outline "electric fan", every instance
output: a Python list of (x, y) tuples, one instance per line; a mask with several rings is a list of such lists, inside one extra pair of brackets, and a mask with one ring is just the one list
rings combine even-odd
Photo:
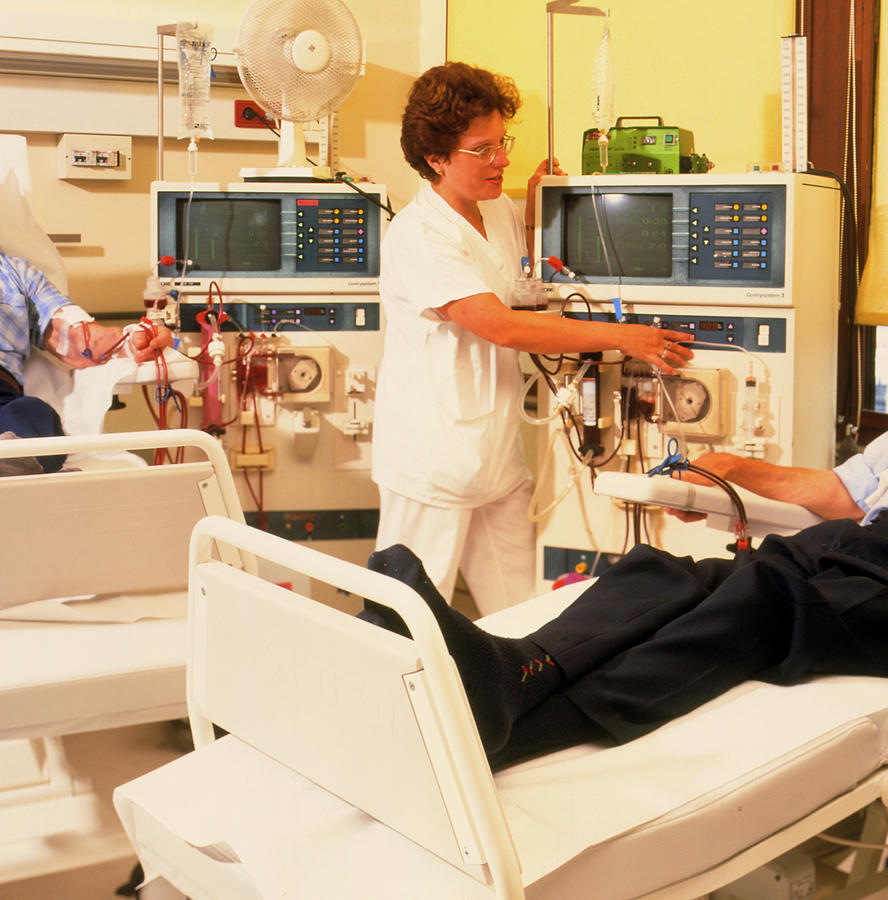
[[(348, 8), (339, 0), (256, 0), (244, 15), (237, 37), (235, 56), (241, 80), (248, 93), (262, 109), (281, 121), (278, 170), (263, 173), (264, 177), (284, 176), (288, 178), (329, 177), (333, 119), (336, 110), (352, 91), (362, 71), (363, 47), (358, 27)], [(319, 148), (326, 157), (313, 164), (306, 159), (303, 123), (326, 119), (326, 140), (319, 141)]]

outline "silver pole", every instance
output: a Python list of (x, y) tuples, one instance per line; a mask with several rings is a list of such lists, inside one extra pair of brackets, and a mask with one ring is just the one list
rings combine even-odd
[(554, 121), (553, 98), (553, 10), (547, 9), (547, 103), (548, 125), (548, 156), (547, 173), (551, 175), (554, 171)]
[(578, 0), (551, 0), (547, 4), (547, 100), (548, 122), (548, 159), (547, 170), (548, 174), (554, 174), (554, 139), (553, 66), (553, 32), (554, 24), (553, 17), (555, 13), (562, 13), (579, 15), (606, 16), (604, 11), (596, 7), (575, 6)]
[(157, 33), (158, 46), (157, 55), (157, 180), (163, 182), (164, 121), (163, 102), (164, 98), (163, 83), (163, 33), (162, 28), (158, 26)]
[(164, 118), (164, 76), (163, 72), (164, 66), (164, 36), (175, 36), (177, 31), (177, 24), (157, 26), (158, 45), (157, 54), (157, 117), (158, 121), (157, 132), (157, 181), (163, 181)]

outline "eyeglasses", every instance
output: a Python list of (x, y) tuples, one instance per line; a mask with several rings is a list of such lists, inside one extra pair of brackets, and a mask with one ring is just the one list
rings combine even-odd
[(514, 136), (506, 134), (498, 144), (494, 146), (487, 146), (472, 150), (457, 148), (456, 151), (474, 156), (478, 161), (485, 165), (492, 165), (498, 153), (502, 151), (505, 156), (509, 155), (514, 145), (515, 140)]

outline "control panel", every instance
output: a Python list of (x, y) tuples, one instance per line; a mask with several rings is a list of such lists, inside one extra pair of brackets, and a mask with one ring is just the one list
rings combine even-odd
[(774, 246), (774, 235), (783, 233), (785, 214), (782, 194), (772, 190), (759, 192), (745, 191), (741, 193), (717, 192), (695, 192), (690, 195), (688, 263), (690, 279), (729, 278), (734, 274), (747, 281), (759, 278), (764, 282), (770, 280)]
[[(624, 317), (624, 321), (693, 333), (697, 341), (706, 343), (706, 349), (717, 350), (721, 348), (710, 344), (723, 345), (726, 350), (735, 347), (758, 353), (785, 353), (787, 348), (787, 322), (785, 318), (761, 316), (708, 315), (704, 316), (635, 314)], [(567, 312), (566, 317), (596, 321), (616, 322), (614, 314), (604, 313)]]
[[(229, 317), (221, 329), (226, 332), (233, 331), (273, 332), (294, 331), (308, 332), (353, 331), (379, 332), (380, 327), (380, 309), (378, 301), (370, 301), (291, 303), (261, 303), (226, 300), (225, 309)], [(179, 307), (181, 326), (182, 332), (197, 332), (201, 330), (196, 317), (205, 307), (204, 303), (181, 303)]]
[[(296, 200), (294, 228), (295, 239), (291, 244), (283, 234), (282, 244), (285, 254), (289, 245), (297, 261), (296, 270), (302, 269), (306, 264), (313, 270), (334, 270), (338, 268), (363, 267), (367, 251), (367, 212), (366, 201), (360, 198), (337, 197), (332, 201), (315, 197), (301, 197)], [(285, 212), (283, 221), (286, 227), (287, 217)]]

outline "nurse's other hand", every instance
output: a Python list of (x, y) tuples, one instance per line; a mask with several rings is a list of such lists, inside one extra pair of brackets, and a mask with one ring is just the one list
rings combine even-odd
[[(548, 158), (541, 161), (528, 180), (527, 187), (527, 191), (528, 197), (532, 196), (537, 184), (543, 176), (548, 174)], [(557, 158), (553, 158), (553, 174), (558, 175), (565, 175), (560, 166)]]

